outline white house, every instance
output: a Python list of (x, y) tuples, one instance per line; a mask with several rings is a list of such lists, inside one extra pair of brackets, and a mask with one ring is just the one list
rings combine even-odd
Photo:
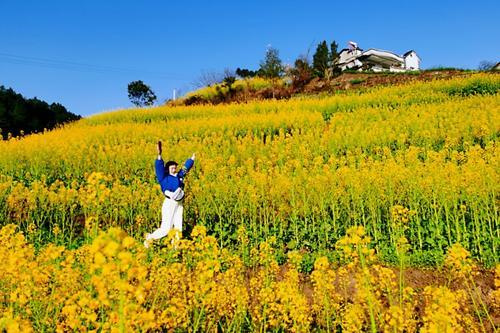
[(420, 68), (420, 59), (414, 50), (410, 50), (403, 55), (404, 61), (404, 65), (407, 70), (419, 70)]
[(364, 51), (358, 47), (357, 43), (353, 42), (349, 42), (349, 48), (341, 50), (337, 63), (341, 70), (352, 69), (361, 71), (365, 70), (382, 71), (401, 72), (412, 70), (420, 70), (420, 61), (421, 61), (416, 52), (412, 50), (407, 52), (401, 56), (389, 51), (374, 49), (369, 49)]

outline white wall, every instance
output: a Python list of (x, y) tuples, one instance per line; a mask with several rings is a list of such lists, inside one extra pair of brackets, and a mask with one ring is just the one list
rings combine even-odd
[(420, 60), (416, 54), (415, 52), (412, 52), (406, 56), (405, 59), (405, 69), (408, 70), (419, 70), (420, 68)]
[(362, 53), (359, 49), (354, 49), (356, 50), (350, 50), (344, 51), (339, 54), (339, 64), (342, 64), (354, 59)]
[(356, 59), (347, 63), (343, 64), (340, 65), (341, 70), (352, 69), (350, 68), (358, 67), (362, 66), (362, 63), (358, 60)]

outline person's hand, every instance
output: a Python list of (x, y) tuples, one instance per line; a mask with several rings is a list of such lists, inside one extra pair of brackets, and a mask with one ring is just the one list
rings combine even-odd
[(161, 155), (162, 153), (162, 142), (160, 141), (158, 141), (157, 147), (158, 155)]
[(193, 153), (191, 159), (194, 160), (195, 160), (195, 153)]

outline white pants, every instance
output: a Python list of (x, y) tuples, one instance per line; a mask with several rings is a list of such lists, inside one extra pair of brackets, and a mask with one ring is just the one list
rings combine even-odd
[(162, 220), (160, 228), (159, 228), (152, 233), (146, 236), (146, 240), (155, 239), (159, 239), (166, 236), (172, 228), (182, 232), (183, 208), (182, 202), (171, 199), (165, 198), (162, 207)]

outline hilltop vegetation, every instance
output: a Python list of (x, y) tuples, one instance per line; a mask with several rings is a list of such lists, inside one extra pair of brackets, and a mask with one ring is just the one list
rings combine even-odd
[(337, 94), (352, 90), (365, 90), (372, 87), (405, 84), (420, 81), (426, 82), (441, 79), (449, 79), (455, 77), (466, 77), (471, 75), (471, 71), (452, 69), (444, 70), (430, 70), (401, 73), (388, 73), (352, 72), (347, 71), (327, 79), (310, 77), (306, 80), (300, 77), (290, 76), (274, 81), (260, 77), (237, 79), (230, 85), (226, 83), (214, 84), (196, 90), (175, 101), (169, 101), (167, 105), (215, 104), (237, 102), (247, 102), (255, 100), (274, 99), (285, 99), (303, 95), (328, 94)]
[[(260, 68), (256, 71), (238, 68), (234, 72), (225, 68), (224, 73), (208, 72), (203, 72), (199, 79), (193, 83), (200, 88), (175, 101), (169, 100), (168, 105), (215, 104), (237, 102), (247, 102), (253, 100), (289, 98), (293, 96), (322, 93), (330, 94), (355, 89), (364, 89), (375, 86), (384, 85), (404, 84), (416, 81), (428, 81), (469, 75), (475, 71), (452, 68), (437, 67), (433, 69), (401, 72), (374, 72), (366, 69), (362, 71), (354, 70), (342, 70), (339, 66), (339, 55), (337, 42), (332, 41), (329, 48), (326, 41), (322, 41), (317, 46), (311, 62), (309, 58), (309, 51), (296, 59), (293, 65), (284, 65), (279, 57), (279, 53), (277, 49), (269, 47), (264, 58), (260, 63)], [(481, 64), (479, 70), (494, 73), (493, 66)]]

